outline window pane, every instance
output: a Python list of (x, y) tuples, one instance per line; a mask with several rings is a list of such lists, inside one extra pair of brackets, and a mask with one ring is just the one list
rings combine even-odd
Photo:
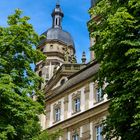
[(96, 98), (97, 102), (101, 101), (103, 99), (102, 94), (102, 90), (103, 89), (99, 88), (97, 90)]
[(101, 135), (102, 131), (102, 125), (100, 125), (96, 127), (96, 140), (103, 140), (102, 137), (102, 133)]
[(79, 136), (80, 135), (76, 134), (73, 136), (73, 140), (79, 140)]
[(61, 111), (60, 113), (60, 108), (56, 108), (55, 111), (55, 121), (59, 121), (60, 119)]
[(80, 98), (76, 98), (78, 99), (75, 99), (75, 110), (76, 112), (80, 111)]

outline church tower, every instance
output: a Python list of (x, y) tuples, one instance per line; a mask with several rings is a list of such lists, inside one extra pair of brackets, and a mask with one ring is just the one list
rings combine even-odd
[[(96, 43), (96, 39), (91, 37), (90, 38), (90, 47), (91, 47)], [(90, 51), (90, 59), (91, 61), (95, 59), (96, 59), (95, 56), (95, 55), (94, 51)], [(97, 15), (95, 15), (89, 19), (93, 20), (92, 19), (96, 21), (97, 23), (99, 19)], [(97, 0), (91, 0), (91, 8), (93, 8), (96, 4)]]
[[(103, 96), (101, 91), (102, 91), (100, 87), (96, 81), (94, 83), (93, 79), (96, 75), (99, 69), (99, 65), (97, 61), (91, 61), (90, 63), (86, 63), (86, 54), (84, 51), (81, 59), (83, 63), (76, 63), (75, 56), (74, 58), (75, 52), (74, 41), (69, 33), (63, 30), (62, 21), (64, 15), (59, 4), (57, 4), (52, 13), (52, 27), (42, 34), (46, 37), (39, 43), (39, 48), (47, 57), (45, 61), (39, 62), (36, 67), (36, 70), (39, 75), (45, 79), (44, 83), (41, 86), (45, 93), (45, 114), (40, 114), (40, 123), (42, 127), (42, 130), (47, 130), (48, 133), (52, 133), (61, 128), (63, 134), (57, 139), (60, 140), (103, 140), (104, 138), (102, 135), (102, 126), (103, 128), (102, 122), (106, 117), (108, 113), (107, 110), (109, 104), (106, 95)], [(92, 0), (91, 6), (95, 6), (94, 5), (95, 0)], [(90, 17), (96, 20), (99, 17), (96, 16)]]
[(57, 69), (63, 64), (68, 63), (74, 63), (76, 62), (75, 55), (75, 47), (74, 42), (69, 32), (63, 30), (62, 25), (62, 20), (64, 16), (64, 14), (62, 11), (59, 3), (57, 3), (51, 15), (52, 17), (52, 27), (50, 28), (41, 35), (43, 35), (46, 37), (40, 42), (38, 48), (47, 56), (46, 61), (42, 62), (39, 62), (36, 66), (36, 71), (40, 76), (44, 78), (44, 85), (41, 86), (41, 88), (49, 81), (54, 74)]

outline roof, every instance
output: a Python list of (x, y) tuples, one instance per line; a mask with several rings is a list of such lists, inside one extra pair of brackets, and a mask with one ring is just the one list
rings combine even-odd
[(70, 32), (69, 34), (68, 32), (58, 28), (51, 28), (47, 30), (47, 31), (42, 34), (43, 35), (47, 36), (45, 37), (47, 38), (43, 39), (41, 43), (44, 43), (45, 41), (56, 40), (61, 41), (66, 44), (66, 45), (75, 47), (73, 39), (71, 35), (70, 36)]

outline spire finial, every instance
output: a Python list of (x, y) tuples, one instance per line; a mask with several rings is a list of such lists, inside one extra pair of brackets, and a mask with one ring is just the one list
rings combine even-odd
[(53, 11), (52, 14), (53, 22), (52, 26), (53, 28), (57, 28), (62, 29), (61, 22), (62, 24), (62, 19), (64, 15), (59, 4), (59, 2), (61, 1), (57, 0), (56, 6)]
[(82, 63), (85, 64), (86, 62), (86, 54), (83, 50), (81, 61), (82, 59)]

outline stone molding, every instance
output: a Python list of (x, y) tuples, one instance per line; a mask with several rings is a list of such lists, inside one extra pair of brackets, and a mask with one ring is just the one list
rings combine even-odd
[(106, 116), (108, 113), (107, 109), (108, 110), (109, 101), (106, 101), (99, 105), (82, 113), (77, 114), (77, 115), (63, 121), (55, 125), (48, 128), (48, 131), (54, 131), (58, 129), (58, 128), (65, 129), (71, 127), (73, 127), (75, 125), (84, 123), (86, 120), (89, 121), (95, 121), (95, 118), (97, 118), (101, 116)]

